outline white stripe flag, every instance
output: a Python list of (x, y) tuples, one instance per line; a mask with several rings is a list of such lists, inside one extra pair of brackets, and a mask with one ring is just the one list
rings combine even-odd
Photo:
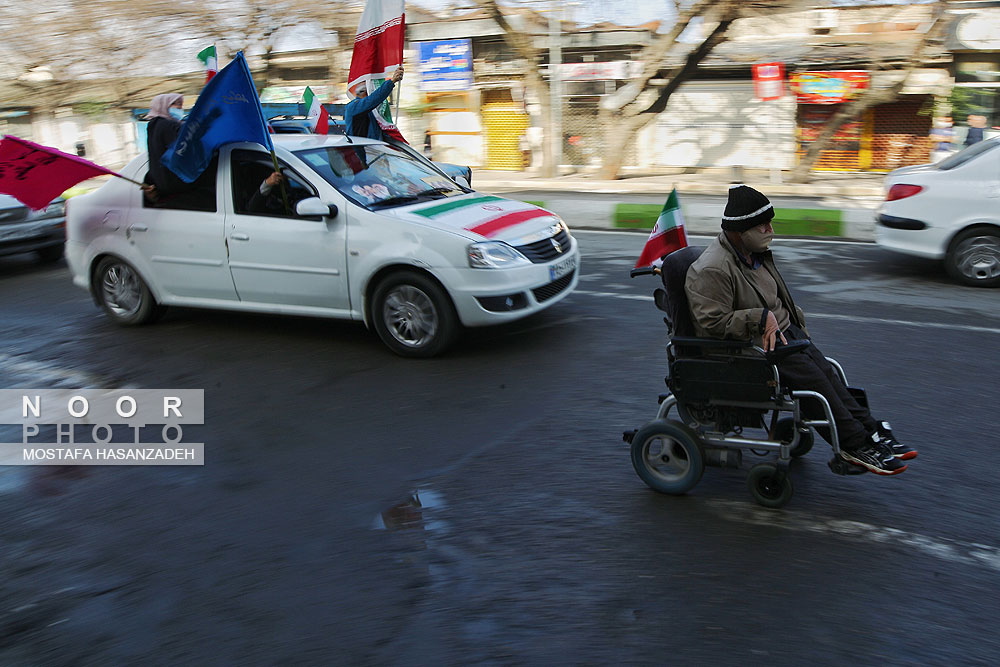
[(329, 115), (328, 113), (310, 87), (307, 86), (303, 97), (307, 112), (308, 119), (310, 123), (312, 132), (316, 134), (329, 134)]

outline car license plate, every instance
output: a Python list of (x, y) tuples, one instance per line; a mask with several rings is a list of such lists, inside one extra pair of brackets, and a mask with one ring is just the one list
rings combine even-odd
[(564, 276), (572, 272), (576, 267), (576, 257), (571, 257), (559, 263), (549, 267), (550, 280), (554, 280)]

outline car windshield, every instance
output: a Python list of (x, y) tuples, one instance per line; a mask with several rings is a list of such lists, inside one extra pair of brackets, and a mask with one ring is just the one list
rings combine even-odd
[(377, 144), (360, 144), (348, 146), (320, 148), (296, 151), (296, 155), (309, 165), (323, 178), (334, 186), (344, 195), (359, 205), (372, 209), (378, 209), (410, 204), (431, 199), (436, 199), (463, 193), (458, 186), (431, 168), (401, 150), (389, 145)]
[(1000, 146), (1000, 136), (976, 143), (953, 155), (943, 160), (936, 165), (939, 170), (949, 170), (960, 166), (979, 156)]

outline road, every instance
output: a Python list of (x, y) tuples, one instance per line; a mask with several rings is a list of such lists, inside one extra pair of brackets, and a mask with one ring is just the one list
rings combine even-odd
[(759, 508), (746, 492), (745, 471), (708, 468), (701, 483), (685, 498), (649, 492), (633, 471), (620, 433), (652, 418), (663, 383), (665, 330), (650, 298), (653, 280), (626, 278), (644, 235), (579, 231), (585, 262), (578, 292), (541, 315), (501, 328), (470, 331), (447, 357), (422, 362), (396, 358), (359, 324), (177, 309), (153, 327), (116, 329), (70, 281), (66, 265), (39, 266), (21, 257), (0, 259), (0, 387), (98, 387), (205, 388), (206, 423), (196, 434), (207, 450), (204, 468), (87, 468), (82, 474), (58, 476), (23, 467), (0, 470), (0, 664), (110, 664), (189, 662), (205, 664), (782, 664), (995, 664), (1000, 657), (995, 601), (1000, 590), (1000, 486), (991, 466), (999, 430), (1000, 292), (954, 286), (935, 263), (895, 256), (869, 244), (778, 241), (775, 252), (815, 339), (871, 397), (875, 412), (922, 454), (904, 475), (836, 477), (826, 467), (829, 450), (821, 443), (793, 468), (795, 498), (780, 512)]

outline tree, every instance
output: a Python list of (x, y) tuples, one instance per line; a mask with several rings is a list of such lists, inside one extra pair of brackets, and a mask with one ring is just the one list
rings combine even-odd
[(900, 95), (910, 74), (922, 65), (924, 54), (931, 42), (942, 34), (946, 21), (943, 17), (944, 3), (940, 1), (934, 3), (932, 17), (926, 30), (913, 47), (910, 53), (901, 64), (893, 68), (875, 54), (871, 68), (877, 71), (895, 70), (898, 74), (894, 82), (884, 88), (873, 85), (848, 102), (842, 103), (839, 108), (824, 125), (814, 141), (810, 142), (804, 155), (792, 172), (789, 180), (794, 183), (804, 183), (811, 180), (812, 169), (839, 129), (845, 124), (857, 118), (867, 109), (896, 100)]

